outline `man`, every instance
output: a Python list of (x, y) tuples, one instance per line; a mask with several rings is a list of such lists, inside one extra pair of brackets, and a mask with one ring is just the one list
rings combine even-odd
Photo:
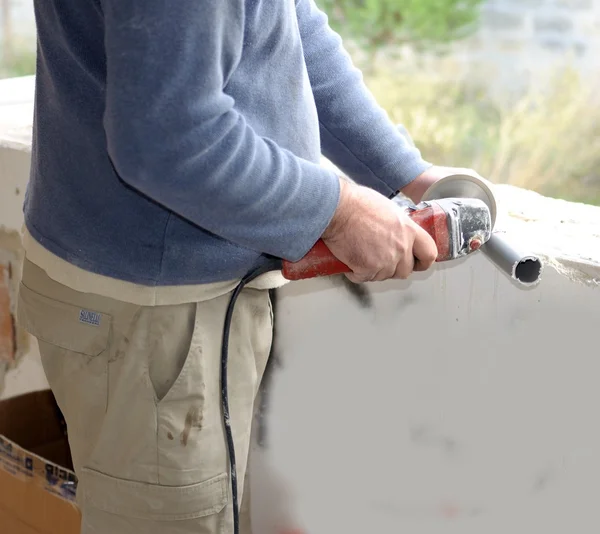
[[(220, 351), (225, 312), (232, 291), (245, 274), (273, 258), (299, 260), (321, 236), (335, 255), (352, 269), (351, 280), (356, 282), (403, 278), (430, 267), (436, 255), (435, 242), (387, 199), (402, 190), (416, 202), (432, 182), (456, 170), (430, 166), (403, 137), (375, 102), (314, 0), (178, 0), (36, 0), (35, 5), (39, 39), (31, 181), (26, 195), (24, 240), (27, 253), (18, 306), (18, 322), (38, 340), (44, 369), (68, 426), (84, 534), (229, 533), (233, 531), (228, 457), (220, 400)], [(268, 290), (281, 282), (277, 274), (262, 276), (243, 290), (236, 305), (231, 326), (228, 391), (241, 501), (255, 401), (271, 344), (272, 320)], [(349, 183), (318, 164), (322, 153), (359, 184)], [(241, 529), (248, 533), (247, 517)]]

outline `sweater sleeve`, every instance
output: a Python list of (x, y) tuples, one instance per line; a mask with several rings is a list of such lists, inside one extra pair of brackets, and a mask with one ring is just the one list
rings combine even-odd
[(387, 196), (396, 193), (432, 165), (422, 158), (419, 150), (411, 144), (391, 121), (386, 113), (377, 103), (365, 84), (361, 72), (353, 65), (350, 57), (344, 48), (340, 36), (329, 27), (327, 16), (317, 8), (314, 0), (297, 0), (296, 7), (306, 63), (319, 116), (323, 155), (354, 180), (372, 188)]
[(104, 121), (109, 157), (120, 179), (134, 189), (209, 232), (241, 246), (292, 261), (300, 259), (318, 239), (329, 223), (339, 202), (339, 180), (335, 173), (294, 155), (271, 140), (258, 135), (235, 108), (233, 99), (223, 91), (239, 60), (244, 44), (244, 0), (183, 0), (173, 3), (166, 0), (101, 0), (104, 18), (107, 81)]

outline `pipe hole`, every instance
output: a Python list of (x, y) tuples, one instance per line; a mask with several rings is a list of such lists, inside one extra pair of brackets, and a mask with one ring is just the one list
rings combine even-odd
[(514, 272), (514, 277), (522, 283), (527, 284), (535, 283), (540, 277), (542, 268), (542, 264), (540, 260), (536, 258), (526, 258), (517, 263)]

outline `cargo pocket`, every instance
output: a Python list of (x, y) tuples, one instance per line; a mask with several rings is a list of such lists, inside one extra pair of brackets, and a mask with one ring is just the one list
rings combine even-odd
[(26, 331), (40, 341), (65, 350), (93, 357), (99, 355), (106, 350), (108, 345), (112, 316), (98, 311), (59, 301), (37, 293), (21, 283), (19, 289), (17, 309), (17, 324)]
[(17, 324), (37, 339), (42, 366), (49, 385), (66, 420), (73, 462), (77, 475), (79, 468), (86, 460), (98, 438), (107, 406), (108, 383), (107, 358), (112, 319), (110, 315), (80, 306), (85, 300), (78, 303), (69, 303), (40, 294), (21, 283), (17, 303)]
[(87, 507), (121, 517), (163, 522), (199, 519), (215, 515), (222, 511), (228, 503), (228, 475), (224, 473), (202, 482), (184, 486), (163, 486), (126, 480), (113, 477), (88, 468), (83, 468), (82, 472), (83, 506), (85, 511)]

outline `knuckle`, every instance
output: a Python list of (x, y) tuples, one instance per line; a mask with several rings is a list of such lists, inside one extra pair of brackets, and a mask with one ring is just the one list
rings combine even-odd
[(397, 244), (396, 250), (402, 257), (407, 255), (409, 251), (409, 246), (408, 244), (404, 239)]
[(393, 278), (396, 269), (388, 267), (386, 268), (382, 270), (375, 276), (374, 281), (384, 281)]
[(369, 269), (362, 269), (352, 272), (352, 278), (358, 283), (362, 283), (371, 281), (375, 275), (376, 271)]
[(394, 278), (405, 280), (409, 277), (412, 271), (412, 270), (407, 267), (409, 266), (402, 266), (397, 269), (395, 273)]
[(365, 282), (367, 280), (363, 280), (362, 277), (355, 275), (357, 274), (351, 273), (349, 273), (345, 275), (348, 280), (355, 284), (360, 284)]

